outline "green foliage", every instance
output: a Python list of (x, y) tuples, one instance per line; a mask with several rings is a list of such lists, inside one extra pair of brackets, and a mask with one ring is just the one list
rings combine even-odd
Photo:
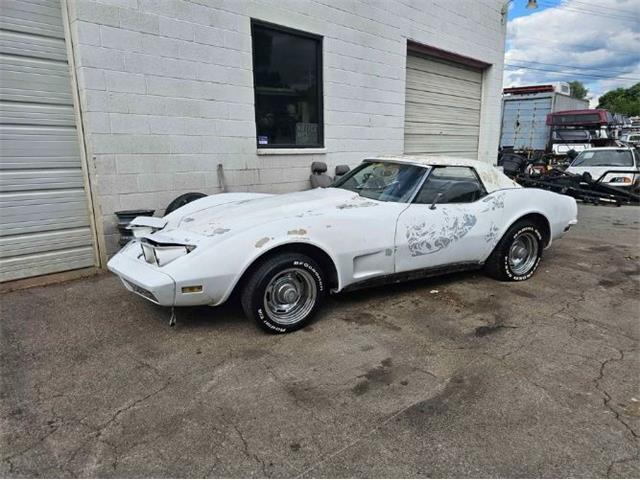
[(581, 81), (570, 81), (569, 83), (571, 91), (571, 97), (579, 99), (585, 99), (588, 93), (588, 90)]
[(607, 109), (609, 112), (621, 114), (629, 116), (636, 116), (640, 115), (640, 82), (628, 88), (617, 88), (606, 93), (599, 98), (599, 103), (598, 108)]

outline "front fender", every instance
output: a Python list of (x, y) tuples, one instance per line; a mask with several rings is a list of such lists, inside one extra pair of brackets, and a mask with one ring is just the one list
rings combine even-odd
[(255, 261), (277, 248), (290, 244), (305, 244), (319, 249), (326, 253), (336, 267), (338, 274), (338, 286), (342, 285), (342, 275), (338, 266), (336, 253), (324, 242), (309, 238), (304, 231), (284, 230), (284, 235), (282, 226), (271, 225), (266, 228), (263, 224), (261, 227), (240, 232), (197, 247), (193, 252), (168, 264), (163, 270), (174, 278), (176, 283), (176, 291), (180, 293), (182, 286), (203, 285), (203, 296), (211, 299), (210, 305), (220, 305), (227, 300), (242, 277)]
[(225, 302), (229, 297), (238, 284), (240, 280), (243, 276), (255, 262), (268, 255), (275, 250), (288, 245), (298, 245), (302, 244), (311, 246), (321, 250), (330, 258), (336, 268), (338, 285), (337, 290), (341, 289), (343, 276), (338, 265), (336, 254), (327, 245), (320, 242), (314, 241), (307, 237), (288, 237), (284, 238), (275, 239), (262, 247), (256, 249), (256, 250), (242, 265), (238, 273), (224, 295), (220, 303)]

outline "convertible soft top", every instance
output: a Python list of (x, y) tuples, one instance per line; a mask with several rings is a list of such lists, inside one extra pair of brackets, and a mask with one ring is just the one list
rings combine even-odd
[(416, 164), (428, 166), (461, 166), (474, 168), (484, 185), (488, 193), (504, 189), (522, 188), (521, 186), (509, 178), (501, 171), (497, 168), (485, 162), (474, 160), (460, 158), (441, 156), (419, 155), (403, 155), (401, 156), (382, 156), (369, 159), (374, 161), (378, 160), (405, 163)]

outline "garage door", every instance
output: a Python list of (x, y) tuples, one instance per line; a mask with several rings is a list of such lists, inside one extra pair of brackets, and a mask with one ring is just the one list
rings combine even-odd
[(58, 0), (1, 0), (0, 17), (0, 282), (95, 265), (94, 252), (75, 123), (60, 4)]
[(441, 155), (452, 155), (467, 158), (477, 159), (482, 83), (482, 74), (480, 70), (458, 64), (416, 55), (409, 53), (407, 58), (406, 77), (405, 128), (405, 154), (423, 153)]

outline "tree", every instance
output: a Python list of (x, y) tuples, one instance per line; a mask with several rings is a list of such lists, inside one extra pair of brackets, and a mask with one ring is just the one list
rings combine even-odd
[(630, 116), (636, 116), (640, 115), (640, 82), (628, 88), (617, 88), (606, 93), (599, 98), (599, 104), (597, 108), (605, 109), (612, 113), (615, 113)]
[(569, 82), (570, 88), (570, 92), (571, 97), (578, 99), (585, 99), (588, 93), (588, 90), (581, 81), (576, 81)]

